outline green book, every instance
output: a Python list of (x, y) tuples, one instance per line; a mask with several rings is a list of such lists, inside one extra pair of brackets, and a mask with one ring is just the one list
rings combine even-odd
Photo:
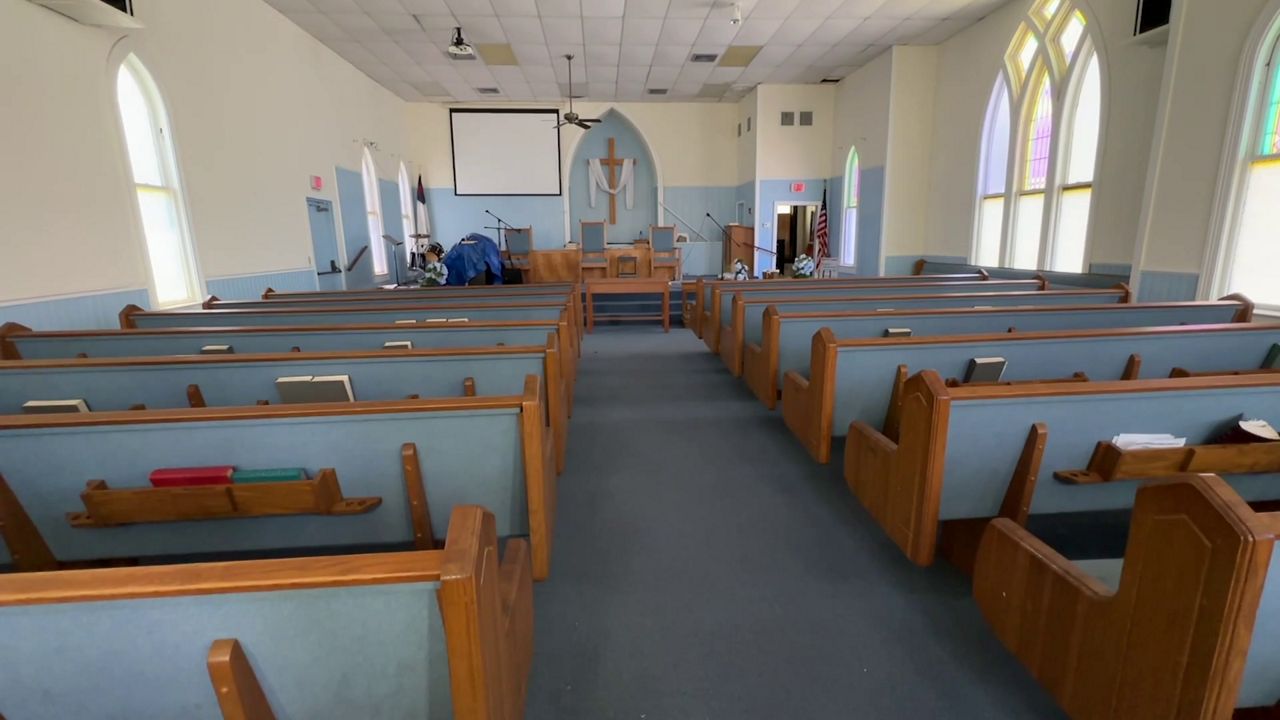
[(238, 470), (232, 474), (232, 483), (263, 483), (278, 482), (299, 481), (308, 479), (304, 468), (270, 468), (272, 469)]
[(1262, 369), (1275, 370), (1280, 368), (1280, 343), (1272, 345), (1263, 362)]

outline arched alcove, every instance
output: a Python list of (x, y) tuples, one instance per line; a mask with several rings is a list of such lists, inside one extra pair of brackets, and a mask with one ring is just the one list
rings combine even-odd
[[(589, 200), (591, 181), (589, 159), (608, 157), (610, 139), (614, 139), (615, 157), (635, 159), (634, 184), (634, 203), (631, 209), (626, 208), (625, 191), (618, 194), (616, 224), (608, 226), (608, 237), (611, 242), (626, 243), (648, 234), (648, 226), (658, 222), (658, 197), (657, 174), (653, 156), (647, 143), (632, 123), (621, 112), (611, 109), (600, 116), (603, 122), (595, 125), (578, 140), (571, 161), (568, 186), (570, 237), (577, 240), (580, 220), (609, 220), (609, 194), (598, 188), (596, 206), (592, 208)], [(608, 180), (608, 168), (604, 167), (605, 176)], [(618, 169), (615, 178), (622, 174)]]

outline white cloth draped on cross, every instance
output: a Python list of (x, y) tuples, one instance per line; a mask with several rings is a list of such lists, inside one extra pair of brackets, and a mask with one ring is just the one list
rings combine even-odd
[(625, 189), (625, 205), (628, 210), (634, 209), (635, 184), (634, 179), (634, 160), (629, 158), (623, 159), (616, 188), (610, 188), (599, 158), (592, 158), (588, 160), (590, 172), (589, 195), (589, 204), (591, 208), (595, 208), (597, 203), (597, 191), (601, 190), (615, 196)]

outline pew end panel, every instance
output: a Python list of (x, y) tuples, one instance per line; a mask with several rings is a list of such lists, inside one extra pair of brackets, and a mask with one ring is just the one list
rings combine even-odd
[(138, 305), (130, 303), (124, 306), (118, 315), (118, 320), (120, 329), (135, 329), (138, 327), (135, 316), (146, 311)]
[(730, 313), (727, 324), (720, 329), (719, 356), (732, 376), (737, 377), (742, 377), (742, 355), (743, 337), (742, 332), (745, 325), (745, 317), (746, 305), (741, 291), (737, 291), (732, 295)]
[(275, 714), (251, 664), (237, 639), (222, 638), (214, 641), (208, 653), (207, 666), (211, 682), (224, 720), (275, 720)]
[(778, 374), (777, 366), (778, 360), (777, 348), (780, 330), (779, 312), (776, 306), (768, 305), (763, 312), (762, 339), (760, 344), (748, 343), (744, 346), (743, 368), (745, 381), (755, 395), (768, 409), (772, 410), (776, 408), (780, 393), (776, 378)]
[(977, 555), (973, 593), (980, 610), (1002, 643), (1019, 659), (1071, 717), (1086, 718), (1229, 718), (1239, 697), (1254, 621), (1272, 558), (1276, 525), (1263, 521), (1219, 477), (1185, 476), (1148, 485), (1138, 491), (1118, 586), (1113, 589), (1085, 570), (1093, 563), (1074, 564), (1011, 520), (997, 519), (987, 527)]
[(19, 333), (27, 333), (31, 332), (31, 328), (16, 322), (6, 322), (0, 325), (0, 360), (17, 360), (23, 358), (17, 346), (12, 340), (12, 336)]
[(785, 424), (802, 444), (816, 462), (824, 464), (830, 460), (832, 407), (834, 400), (836, 339), (830, 329), (822, 328), (812, 337), (810, 367), (807, 379), (794, 371), (787, 371), (784, 377), (782, 404)]

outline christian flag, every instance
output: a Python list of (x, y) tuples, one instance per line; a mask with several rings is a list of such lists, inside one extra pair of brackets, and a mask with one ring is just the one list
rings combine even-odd
[(820, 268), (824, 260), (830, 256), (829, 245), (829, 235), (828, 212), (826, 190), (824, 189), (823, 197), (816, 221), (814, 239), (814, 255), (815, 269)]

